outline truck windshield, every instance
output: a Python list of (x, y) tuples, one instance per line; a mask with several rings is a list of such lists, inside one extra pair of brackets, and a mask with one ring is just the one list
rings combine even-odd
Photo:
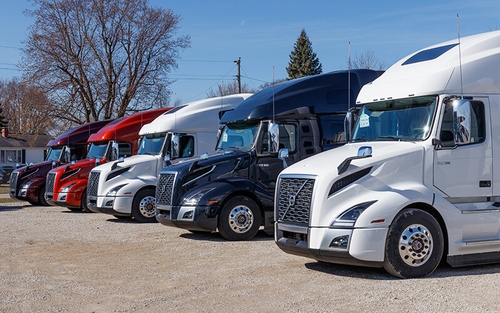
[(54, 147), (50, 147), (47, 154), (46, 161), (55, 161), (59, 160), (60, 155), (64, 148), (63, 146), (56, 146)]
[(101, 158), (105, 156), (107, 151), (108, 143), (107, 142), (105, 143), (91, 143), (88, 154), (87, 153), (87, 158)]
[(161, 153), (164, 142), (165, 141), (166, 133), (153, 133), (155, 134), (151, 134), (143, 135), (140, 140), (138, 154), (141, 155), (157, 155)]
[(254, 143), (258, 130), (260, 124), (260, 120), (256, 122), (248, 123), (249, 122), (241, 123), (229, 123), (225, 125), (223, 129), (219, 138), (217, 146), (217, 150), (224, 150), (233, 149), (250, 150)]
[(426, 139), (429, 135), (437, 101), (437, 96), (426, 96), (424, 97), (417, 97), (368, 103), (363, 106), (353, 132), (353, 141), (400, 140), (413, 141)]

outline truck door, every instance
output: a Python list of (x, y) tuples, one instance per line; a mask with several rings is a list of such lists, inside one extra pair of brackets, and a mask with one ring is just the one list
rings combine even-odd
[[(266, 190), (270, 193), (274, 194), (276, 180), (279, 174), (284, 168), (282, 160), (278, 159), (277, 153), (269, 153), (268, 144), (268, 136), (267, 127), (262, 127), (261, 130), (262, 134), (260, 143), (258, 143), (256, 165), (256, 181)], [(292, 159), (297, 150), (297, 127), (293, 124), (279, 124), (279, 148), (287, 148)]]
[[(441, 136), (441, 144), (442, 148), (434, 150), (434, 186), (446, 194), (450, 198), (454, 198), (459, 202), (480, 201), (471, 197), (488, 197), (492, 195), (493, 187), (492, 142), (491, 134), (489, 102), (487, 98), (470, 101), (471, 107), (469, 118), (453, 112), (452, 102), (446, 104), (442, 117)], [(459, 123), (454, 126), (453, 119), (454, 114)], [(460, 136), (460, 132), (464, 132), (464, 136)], [(469, 140), (464, 139), (468, 136)]]

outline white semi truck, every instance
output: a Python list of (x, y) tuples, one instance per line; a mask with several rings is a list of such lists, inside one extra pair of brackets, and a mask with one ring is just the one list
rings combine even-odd
[(362, 88), (356, 100), (362, 108), (347, 145), (310, 157), (283, 170), (278, 177), (275, 200), (275, 242), (285, 252), (332, 263), (382, 267), (392, 275), (403, 278), (421, 277), (432, 273), (444, 258), (452, 267), (500, 262), (500, 135), (500, 48), (500, 30), (449, 41), (423, 49), (404, 58), (391, 67), (379, 78)]
[(158, 172), (167, 165), (207, 152), (214, 151), (218, 132), (220, 117), (226, 111), (231, 110), (252, 94), (238, 94), (228, 96), (212, 98), (193, 102), (177, 107), (161, 115), (152, 122), (143, 126), (139, 133), (140, 137), (139, 149), (136, 155), (98, 166), (90, 171), (87, 190), (87, 199), (89, 211), (111, 214), (117, 217), (132, 217), (139, 222), (156, 222), (155, 213), (155, 192)]

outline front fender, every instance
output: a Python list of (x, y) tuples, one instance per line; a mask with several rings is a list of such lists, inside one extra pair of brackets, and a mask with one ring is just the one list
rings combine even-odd
[[(223, 203), (233, 195), (238, 194), (243, 194), (252, 195), (254, 190), (254, 185), (248, 181), (220, 181), (218, 182), (214, 182), (189, 191), (183, 198), (183, 201), (205, 191), (199, 202), (199, 206), (204, 206), (206, 215), (211, 218), (216, 217), (220, 212)], [(260, 202), (256, 203), (260, 206)]]
[(371, 191), (368, 195), (364, 195), (363, 200), (376, 200), (376, 202), (369, 207), (361, 214), (356, 223), (355, 227), (373, 227), (376, 220), (378, 222), (376, 227), (389, 227), (398, 213), (403, 209), (417, 203), (432, 206), (433, 204), (433, 192), (424, 186), (420, 188), (402, 190), (378, 191)]
[(145, 176), (135, 179), (127, 179), (114, 182), (114, 184), (105, 189), (104, 196), (112, 189), (120, 185), (125, 185), (117, 191), (116, 197), (132, 197), (141, 189), (147, 186), (150, 186), (156, 189), (157, 181), (157, 177), (153, 176)]

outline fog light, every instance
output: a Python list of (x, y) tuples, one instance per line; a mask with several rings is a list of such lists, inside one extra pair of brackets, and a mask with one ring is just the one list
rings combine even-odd
[(108, 207), (108, 206), (111, 207), (113, 206), (113, 200), (110, 200), (106, 202), (105, 206)]
[(191, 210), (186, 212), (185, 212), (182, 217), (184, 219), (192, 219), (193, 217), (193, 212), (195, 211)]
[(349, 235), (343, 235), (345, 236), (340, 236), (333, 239), (330, 244), (330, 247), (334, 248), (338, 248), (347, 249), (347, 247), (349, 239)]

